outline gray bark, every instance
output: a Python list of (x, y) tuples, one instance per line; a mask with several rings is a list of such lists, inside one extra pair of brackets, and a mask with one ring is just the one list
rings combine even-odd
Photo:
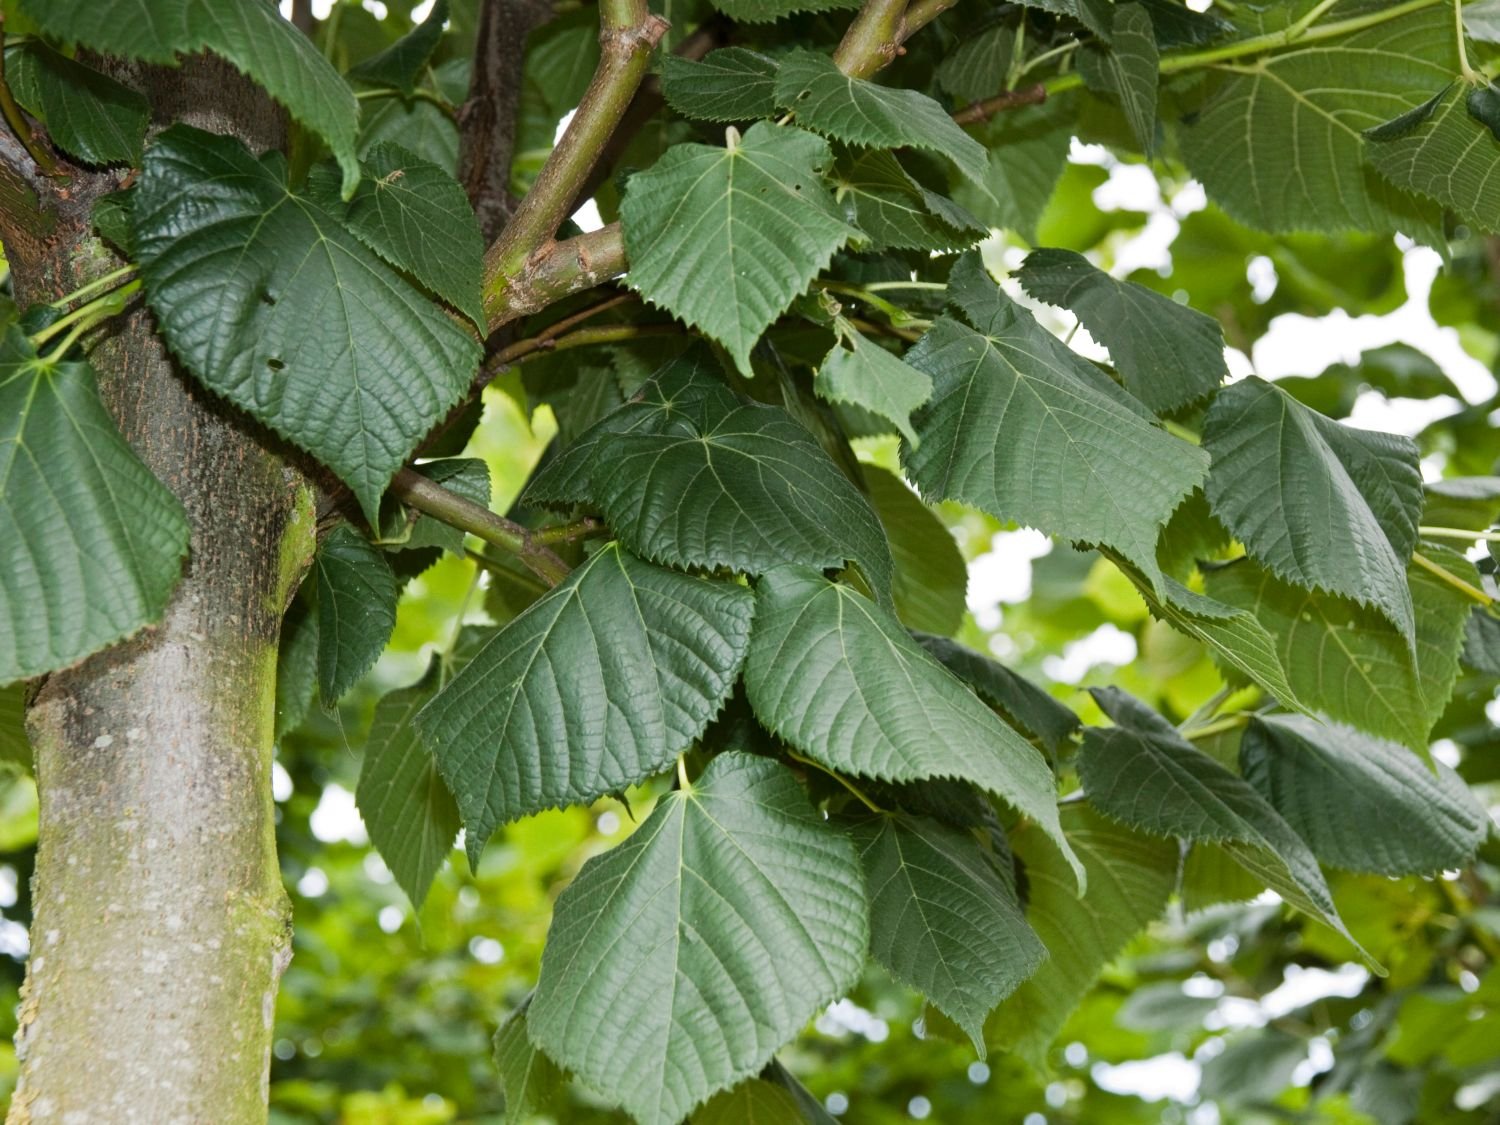
[[(145, 463), (182, 499), (191, 523), (191, 552), (182, 581), (161, 624), (42, 683), (27, 711), (41, 801), (31, 952), (17, 1038), (21, 1078), (8, 1122), (203, 1122), (221, 1125), (264, 1120), (275, 994), (290, 951), (290, 908), (278, 874), (270, 781), (277, 643), (282, 612), (315, 546), (312, 496), (303, 477), (263, 432), (192, 384), (169, 358), (143, 305), (111, 325), (90, 351), (106, 404)], [(64, 197), (41, 200), (50, 220), (27, 233), (28, 216), (12, 209), (1, 220), (21, 303), (51, 299), (118, 264), (88, 230), (87, 205), (105, 184), (80, 174)], [(238, 135), (258, 150), (280, 144), (283, 126), (264, 98), (225, 66), (200, 58), (174, 72), (113, 68), (151, 94), (158, 125), (175, 119)]]

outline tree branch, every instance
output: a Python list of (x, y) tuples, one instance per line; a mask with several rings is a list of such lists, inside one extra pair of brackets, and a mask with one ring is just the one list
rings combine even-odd
[(563, 293), (586, 287), (580, 278), (609, 276), (623, 267), (623, 246), (617, 230), (612, 237), (620, 257), (608, 274), (599, 271), (607, 239), (572, 246), (552, 242), (577, 193), (621, 119), (645, 75), (651, 53), (668, 27), (666, 21), (650, 13), (644, 0), (601, 0), (600, 18), (601, 61), (572, 120), (508, 226), (486, 255), (483, 299), (490, 330), (557, 299), (551, 282), (563, 284)]
[(532, 30), (548, 20), (553, 12), (547, 0), (484, 0), (480, 10), (469, 91), (456, 116), (461, 134), (459, 179), (476, 213), (487, 244), (497, 238), (516, 208), (509, 185), (516, 138), (526, 40)]
[(513, 555), (548, 586), (555, 586), (569, 574), (571, 568), (542, 543), (537, 541), (529, 529), (451, 491), (407, 467), (397, 473), (390, 486), (390, 493), (411, 507), (444, 523), (473, 535), (496, 547)]
[(907, 0), (866, 0), (833, 55), (833, 61), (843, 73), (853, 78), (867, 78), (891, 62), (900, 51), (903, 18), (907, 9)]
[(1041, 82), (1015, 90), (1007, 91), (971, 104), (951, 115), (953, 120), (960, 125), (979, 123), (1003, 111), (1024, 106), (1045, 103), (1047, 96), (1047, 89)]

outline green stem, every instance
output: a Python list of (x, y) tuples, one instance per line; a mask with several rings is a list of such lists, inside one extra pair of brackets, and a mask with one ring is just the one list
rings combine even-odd
[(1433, 575), (1479, 604), (1488, 607), (1495, 605), (1495, 600), (1486, 593), (1426, 557), (1419, 552), (1413, 552), (1412, 561)]
[(1074, 40), (1043, 52), (1026, 61), (1014, 71), (1011, 79), (1007, 84), (1008, 88), (1014, 88), (1019, 79), (1037, 67), (1053, 59), (1068, 55), (1079, 49), (1082, 45), (1080, 41)]
[(1500, 542), (1500, 531), (1477, 531), (1455, 528), (1435, 526), (1419, 526), (1418, 531), (1420, 536), (1431, 538), (1447, 538), (1471, 542), (1475, 541)]
[(519, 561), (550, 586), (555, 586), (569, 574), (570, 568), (546, 547), (533, 541), (531, 530), (517, 524), (409, 469), (402, 469), (397, 473), (390, 486), (391, 493), (404, 503), (453, 527), (473, 535), (498, 548), (516, 556)]
[(679, 790), (683, 792), (691, 792), (692, 786), (687, 774), (685, 760), (685, 754), (679, 753), (676, 762), (676, 770)]
[(846, 789), (873, 813), (880, 814), (885, 811), (879, 806), (843, 775), (818, 762), (795, 751), (788, 749), (786, 752), (789, 758), (807, 766), (813, 767), (842, 784)]
[(889, 281), (868, 283), (864, 287), (865, 291), (871, 293), (902, 289), (943, 291), (947, 289), (947, 283), (912, 281)]
[[(1300, 44), (1335, 38), (1389, 22), (1400, 17), (1435, 6), (1448, 0), (1408, 0), (1392, 7), (1329, 23), (1312, 26), (1291, 38), (1291, 28), (1203, 50), (1165, 56), (1160, 60), (1159, 73), (1169, 74), (1263, 53)], [(1044, 84), (1049, 95), (1082, 86), (1082, 77), (1075, 71), (1049, 78)]]
[(92, 281), (50, 303), (49, 307), (62, 308), (100, 289), (110, 287), (117, 281), (135, 272), (136, 268), (135, 264), (127, 264)]
[(1452, 5), (1453, 9), (1455, 36), (1461, 76), (1468, 82), (1478, 85), (1486, 84), (1487, 78), (1472, 69), (1468, 58), (1465, 33), (1462, 17), (1462, 0), (1453, 0)]
[(1191, 729), (1179, 731), (1183, 738), (1191, 741), (1205, 738), (1246, 725), (1255, 716), (1250, 712), (1242, 711)]
[(585, 517), (578, 520), (565, 524), (539, 528), (532, 531), (530, 537), (533, 543), (545, 546), (569, 543), (597, 535), (607, 534), (609, 529), (602, 521), (593, 517)]
[(357, 100), (370, 100), (394, 97), (412, 97), (418, 100), (426, 101), (442, 110), (450, 118), (456, 115), (458, 108), (439, 94), (424, 87), (415, 87), (408, 96), (404, 91), (391, 88), (385, 88), (360, 91), (355, 94)]
[(645, 0), (602, 0), (600, 8), (601, 61), (569, 124), (515, 214), (486, 255), (483, 294), (485, 313), (491, 330), (515, 318), (514, 305), (534, 312), (531, 272), (536, 258), (553, 256), (547, 253), (556, 233), (646, 75), (651, 55), (669, 25), (649, 12)]
[(141, 288), (140, 280), (136, 279), (118, 288), (93, 299), (73, 310), (29, 337), (32, 345), (37, 348), (75, 324), (81, 324), (81, 328), (69, 335), (69, 345), (80, 334), (101, 321), (121, 311), (130, 297)]
[(2, 18), (0, 18), (0, 112), (16, 137), (44, 174), (48, 176), (59, 176), (56, 159), (46, 147), (37, 140), (12, 92), (6, 79), (4, 63), (5, 38)]

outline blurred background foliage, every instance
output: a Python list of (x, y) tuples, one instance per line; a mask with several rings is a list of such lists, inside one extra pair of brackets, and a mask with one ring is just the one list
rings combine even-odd
[[(965, 1036), (876, 969), (780, 1057), (837, 1119), (865, 1125), (926, 1120), (952, 1125), (1308, 1122), (1347, 1125), (1500, 1121), (1500, 843), (1493, 832), (1473, 868), (1427, 879), (1329, 874), (1338, 907), (1356, 938), (1390, 970), (1383, 980), (1354, 965), (1352, 948), (1331, 931), (1266, 899), (1189, 912), (1180, 901), (1110, 965), (1059, 1034), (1042, 1073), (1012, 1054), (979, 1059)], [(540, 816), (503, 829), (472, 874), (455, 850), (418, 913), (366, 838), (354, 806), (363, 742), (379, 697), (421, 678), (432, 656), (454, 646), (456, 621), (484, 626), (508, 618), (528, 597), (468, 560), (446, 555), (406, 583), (393, 640), (379, 664), (334, 712), (316, 705), (279, 741), (276, 776), (280, 860), (295, 913), (295, 955), (279, 993), (270, 1114), (276, 1124), (433, 1125), (505, 1121), (504, 1095), (489, 1050), (494, 1031), (534, 985), (553, 900), (586, 859), (628, 835), (653, 794)], [(1459, 236), (1419, 307), (1411, 279), (1431, 277), (1437, 255), (1385, 237), (1257, 234), (1210, 206), (1168, 153), (1151, 165), (1119, 162), (1104, 146), (1120, 123), (1102, 111), (1035, 210), (1036, 243), (1086, 251), (1097, 264), (1204, 310), (1222, 323), (1240, 373), (1256, 368), (1320, 411), (1413, 432), (1430, 476), (1495, 475), (1500, 448), (1495, 381), (1458, 388), (1438, 362), (1365, 318), (1389, 314), (1436, 323), (1481, 371), (1500, 357), (1500, 242)], [(971, 576), (966, 609), (963, 568), (937, 560), (908, 578), (908, 596), (962, 619), (957, 638), (1033, 678), (1090, 722), (1101, 719), (1086, 688), (1117, 684), (1179, 721), (1221, 690), (1220, 676), (1200, 645), (1152, 619), (1130, 583), (1102, 559), (948, 503), (939, 509)], [(505, 511), (559, 427), (575, 433), (588, 420), (552, 406), (591, 381), (603, 401), (654, 366), (650, 346), (550, 357), (497, 381), (465, 452), (490, 464), (494, 508)], [(19, 696), (0, 692), (0, 1094), (15, 1081), (14, 1018), (26, 951), (37, 800), (19, 727)], [(522, 108), (518, 190), (535, 172), (595, 65), (595, 14), (568, 2), (533, 36)], [(1466, 671), (1434, 734), (1439, 750), (1492, 808), (1500, 805), (1500, 738), (1494, 680)], [(366, 104), (366, 144), (389, 138), (451, 167), (458, 133), (438, 99), (383, 97)], [(373, 54), (413, 26), (408, 4), (337, 3), (318, 33), (341, 66)], [(476, 0), (454, 0), (451, 26), (428, 80), (449, 102), (462, 99)], [(913, 43), (898, 80), (915, 86), (966, 33), (962, 8)], [(1261, 356), (1264, 337), (1298, 318), (1317, 318), (1283, 334), (1321, 355), (1331, 334), (1345, 358), (1313, 371)], [(662, 118), (639, 133), (618, 167), (641, 168), (694, 127)], [(574, 1085), (551, 1120), (570, 1125), (625, 1121)], [(1013, 234), (985, 243), (986, 260), (1003, 277), (1029, 245)], [(701, 0), (670, 0), (676, 37), (710, 15)], [(861, 458), (894, 470), (893, 442), (861, 439)], [(613, 218), (617, 184), (605, 183), (596, 199), (601, 216)], [(815, 30), (838, 14), (789, 21)], [(1030, 127), (1001, 117), (994, 132)]]

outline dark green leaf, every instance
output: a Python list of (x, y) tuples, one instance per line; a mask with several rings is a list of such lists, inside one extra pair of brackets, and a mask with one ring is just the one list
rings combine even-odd
[(871, 954), (899, 980), (918, 991), (966, 1031), (982, 1058), (985, 1053), (983, 1030), (986, 1016), (1043, 962), (1045, 951), (974, 835), (919, 816), (883, 815), (865, 818), (851, 827), (864, 869), (870, 901)]
[(33, 757), (24, 719), (26, 690), (25, 685), (19, 683), (0, 689), (0, 763), (8, 763), (29, 772), (33, 767)]
[(1077, 109), (1069, 97), (1060, 95), (1038, 106), (1027, 106), (998, 114), (977, 128), (976, 133), (987, 151), (987, 170), (983, 189), (963, 182), (955, 190), (955, 198), (988, 225), (1011, 230), (1030, 242), (1036, 242), (1038, 224), (1066, 166)]
[(1081, 725), (1075, 713), (1039, 686), (1017, 673), (945, 637), (918, 633), (915, 638), (950, 671), (970, 685), (990, 705), (999, 709), (1010, 721), (1041, 741), (1052, 753), (1057, 754), (1070, 742)]
[(1026, 865), (1029, 889), (1027, 916), (1048, 953), (1048, 960), (990, 1017), (986, 1037), (992, 1049), (1014, 1051), (1040, 1071), (1046, 1066), (1047, 1049), (1101, 971), (1140, 930), (1163, 913), (1176, 882), (1178, 850), (1174, 841), (1150, 838), (1105, 820), (1085, 805), (1071, 805), (1061, 810), (1061, 823), (1071, 846), (1081, 859), (1089, 881), (1086, 895), (1078, 895), (1072, 875), (1053, 848), (1042, 844), (1037, 826), (1026, 825), (1012, 836), (1017, 854)]
[(744, 1080), (731, 1089), (717, 1095), (695, 1112), (691, 1119), (692, 1125), (787, 1125), (802, 1120), (800, 1109), (791, 1092), (757, 1077)]
[(1293, 1071), (1306, 1059), (1308, 1048), (1305, 1040), (1282, 1031), (1268, 1029), (1263, 1031), (1249, 1032), (1229, 1042), (1223, 1051), (1211, 1058), (1202, 1068), (1201, 1095), (1228, 1106), (1268, 1104), (1291, 1083)]
[(1321, 861), (1342, 869), (1393, 876), (1433, 874), (1443, 869), (1465, 867), (1489, 830), (1489, 817), (1457, 774), (1441, 763), (1431, 767), (1406, 748), (1367, 736), (1345, 726), (1325, 724), (1306, 716), (1272, 716), (1252, 721), (1241, 742), (1240, 763), (1242, 774), (1294, 828)]
[(947, 92), (972, 103), (999, 93), (1003, 89), (1012, 57), (1016, 34), (1014, 27), (1008, 24), (999, 24), (983, 31), (974, 37), (961, 39), (953, 50), (943, 59), (936, 72), (938, 83)]
[(527, 502), (594, 502), (626, 545), (645, 558), (677, 566), (726, 567), (753, 574), (788, 563), (837, 568), (852, 558), (882, 597), (890, 586), (892, 563), (883, 532), (869, 504), (822, 450), (812, 435), (778, 407), (741, 403), (708, 368), (683, 359), (668, 365), (622, 407), (590, 429), (534, 479), (526, 494)]
[(374, 85), (395, 88), (408, 95), (412, 93), (424, 68), (442, 38), (449, 13), (448, 0), (436, 0), (425, 19), (390, 47), (364, 60), (349, 71), (349, 77)]
[[(864, 961), (869, 932), (858, 862), (847, 839), (823, 822), (790, 772), (776, 763), (737, 752), (716, 756), (693, 786), (665, 795), (642, 826), (614, 850), (591, 859), (558, 901), (528, 1022), (533, 1040), (586, 1083), (623, 1105), (643, 1125), (672, 1125), (714, 1093), (758, 1072), (819, 1010), (855, 984)], [(600, 1034), (623, 1017), (628, 1024)]]
[(172, 64), (191, 38), (188, 31), (188, 13), (195, 0), (21, 0), (21, 8), (50, 36), (63, 43), (81, 45), (98, 52), (157, 63)]
[(757, 582), (756, 617), (745, 673), (747, 695), (759, 721), (788, 743), (829, 768), (891, 782), (958, 777), (993, 793), (1039, 823), (1064, 848), (1057, 822), (1055, 782), (1041, 755), (911, 639), (895, 618), (848, 587), (831, 583), (815, 572), (788, 568), (768, 573)]
[(734, 20), (746, 23), (764, 23), (780, 19), (793, 13), (855, 8), (859, 6), (858, 0), (714, 0), (714, 6)]
[(6, 78), (17, 100), (47, 127), (49, 135), (60, 148), (87, 164), (139, 164), (149, 109), (146, 97), (91, 68), (65, 57), (36, 41), (6, 52)]
[(93, 369), (85, 362), (49, 362), (39, 358), (31, 342), (13, 325), (0, 342), (0, 685), (67, 667), (160, 619), (179, 578), (189, 543), (189, 526), (180, 502), (150, 472), (123, 438), (99, 398)]
[(1415, 625), (1404, 569), (1414, 547), (1423, 499), (1419, 453), (1410, 439), (1343, 426), (1303, 406), (1271, 384), (1249, 377), (1218, 393), (1204, 421), (1202, 442), (1214, 460), (1205, 491), (1214, 513), (1256, 559), (1285, 581), (1311, 589), (1329, 591), (1378, 609), (1409, 636)]
[(1398, 188), (1426, 196), (1456, 213), (1461, 220), (1483, 231), (1500, 230), (1500, 110), (1500, 94), (1493, 86), (1468, 89), (1460, 82), (1445, 90), (1427, 120), (1392, 139), (1378, 139), (1367, 146), (1370, 163), (1385, 179)]
[(831, 179), (837, 196), (851, 220), (869, 237), (871, 249), (903, 248), (939, 251), (970, 246), (988, 230), (981, 222), (958, 204), (925, 188), (908, 175), (894, 155), (881, 149), (844, 155), (835, 166)]
[(822, 184), (818, 173), (833, 161), (826, 142), (804, 130), (758, 122), (741, 137), (732, 133), (725, 149), (696, 144), (675, 144), (650, 170), (631, 177), (620, 212), (631, 266), (628, 283), (650, 302), (660, 306), (724, 344), (743, 372), (750, 372), (749, 352), (760, 336), (831, 260), (832, 254), (858, 232), (844, 222), (839, 207)]
[(556, 588), (507, 625), (423, 712), (416, 721), (463, 813), (469, 857), (474, 865), (497, 825), (549, 808), (585, 803), (661, 772), (701, 734), (731, 691), (747, 649), (753, 598), (741, 586), (684, 575), (650, 565), (612, 545), (602, 549)]
[(1394, 140), (1406, 135), (1428, 120), (1451, 88), (1451, 82), (1426, 101), (1390, 120), (1379, 125), (1364, 130), (1363, 135), (1367, 140), (1380, 142)]
[(1128, 390), (1155, 411), (1172, 411), (1209, 394), (1227, 377), (1222, 329), (1216, 320), (1135, 283), (1115, 279), (1072, 250), (1041, 249), (1031, 252), (1015, 275), (1027, 293), (1037, 300), (1072, 310), (1092, 337), (1107, 349)]
[(897, 475), (872, 465), (865, 465), (864, 474), (869, 496), (889, 539), (895, 564), (893, 595), (897, 616), (910, 628), (946, 635), (958, 631), (965, 609), (968, 574), (966, 563), (946, 525)]
[(1425, 500), (1421, 518), (1422, 525), (1481, 531), (1490, 528), (1500, 517), (1500, 476), (1446, 478), (1424, 483)]
[(398, 588), (384, 554), (346, 523), (336, 528), (321, 545), (315, 562), (318, 596), (318, 686), (324, 706), (332, 707), (375, 663), (394, 629)]
[(479, 358), (479, 344), (312, 202), (294, 195), (237, 141), (177, 124), (162, 133), (148, 151), (131, 208), (137, 251), (148, 300), (173, 351), (204, 384), (328, 464), (350, 485), (371, 523), (387, 483), (429, 431), (468, 389)]
[(362, 158), (366, 174), (349, 206), (343, 222), (364, 244), (483, 328), (485, 323), (480, 290), (483, 271), (484, 242), (477, 221), (462, 188), (449, 173), (392, 143), (373, 145)]
[(955, 499), (1052, 534), (1113, 546), (1144, 571), (1155, 585), (1162, 580), (1154, 555), (1159, 527), (1201, 478), (1208, 459), (1200, 450), (1152, 425), (1143, 407), (1049, 333), (984, 277), (977, 258), (970, 256), (954, 268), (950, 288), (980, 332), (949, 318), (940, 318), (907, 355), (907, 363), (934, 376), (934, 395), (914, 421), (923, 445), (903, 452), (908, 473), (929, 498)]
[(1105, 815), (1147, 833), (1217, 843), (1293, 905), (1309, 913), (1348, 937), (1315, 856), (1292, 828), (1253, 787), (1187, 741), (1164, 719), (1116, 688), (1093, 690), (1096, 701), (1117, 726), (1087, 730), (1078, 760), (1079, 777), (1092, 805)]
[(494, 1036), (493, 1047), (494, 1058), (505, 1095), (505, 1125), (520, 1125), (532, 1119), (533, 1114), (547, 1111), (566, 1084), (566, 1077), (559, 1067), (531, 1042), (527, 1032), (527, 1019), (532, 997), (528, 996), (525, 1002), (502, 1023)]
[(451, 853), (461, 822), (457, 806), (438, 773), (433, 757), (419, 738), (412, 719), (437, 689), (438, 673), (435, 667), (421, 683), (385, 695), (377, 704), (367, 740), (356, 794), (356, 804), (372, 841), (416, 909), (420, 910), (435, 874)]
[(1108, 46), (1086, 48), (1079, 57), (1080, 71), (1089, 86), (1112, 95), (1119, 105), (1142, 151), (1149, 156), (1155, 147), (1157, 113), (1158, 49), (1151, 18), (1141, 3), (1121, 3), (1114, 7)]
[(667, 102), (676, 112), (695, 119), (719, 122), (749, 121), (770, 116), (775, 112), (775, 78), (778, 64), (772, 59), (746, 48), (730, 47), (712, 51), (699, 62), (670, 54), (663, 61), (662, 85)]
[(819, 51), (797, 50), (782, 58), (776, 81), (777, 105), (794, 112), (799, 125), (846, 143), (873, 148), (913, 147), (935, 152), (952, 161), (961, 172), (977, 185), (985, 185), (986, 157), (985, 148), (961, 129), (936, 100), (914, 90), (888, 87), (845, 75), (829, 56)]
[(1463, 662), (1480, 673), (1490, 676), (1500, 676), (1500, 621), (1480, 607), (1475, 607), (1466, 623), (1465, 639), (1463, 651)]
[(828, 352), (819, 368), (814, 385), (819, 396), (829, 401), (851, 404), (888, 421), (913, 445), (918, 442), (909, 422), (911, 414), (930, 398), (933, 383), (925, 373), (909, 366), (892, 353), (873, 343), (850, 326), (840, 332), (840, 341)]
[(1366, 164), (1362, 130), (1379, 125), (1426, 100), (1457, 73), (1452, 12), (1434, 5), (1337, 37), (1301, 44), (1295, 49), (1265, 54), (1251, 66), (1211, 72), (1203, 108), (1179, 133), (1185, 163), (1226, 211), (1241, 222), (1272, 232), (1402, 229), (1415, 235), (1437, 229), (1437, 210), (1394, 188)]

